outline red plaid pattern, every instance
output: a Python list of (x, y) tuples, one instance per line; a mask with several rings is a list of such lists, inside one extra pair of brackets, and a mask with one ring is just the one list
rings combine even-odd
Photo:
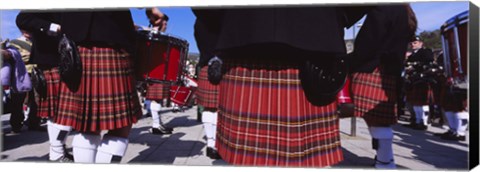
[(355, 116), (359, 117), (363, 117), (368, 126), (387, 126), (397, 123), (397, 112), (396, 103), (397, 99), (396, 88), (396, 78), (393, 76), (382, 74), (378, 68), (372, 73), (354, 73), (352, 76), (352, 96), (355, 107)]
[(147, 85), (147, 89), (145, 98), (148, 100), (154, 100), (158, 101), (163, 99), (165, 98), (169, 98), (170, 94), (170, 86), (166, 85), (167, 84), (153, 83), (148, 83)]
[(219, 89), (219, 85), (214, 85), (210, 83), (208, 79), (208, 75), (207, 70), (208, 72), (208, 66), (203, 66), (205, 67), (202, 67), (199, 74), (198, 83), (198, 88), (196, 92), (197, 98), (197, 102), (198, 104), (208, 108), (218, 108)]
[(406, 93), (406, 101), (412, 105), (417, 106), (430, 105), (428, 104), (433, 103), (433, 92), (429, 85), (430, 84), (425, 83), (423, 84), (418, 84), (414, 86), (413, 87), (411, 90), (407, 90)]
[(435, 97), (438, 104), (446, 111), (460, 112), (461, 111), (467, 110), (467, 97), (463, 97), (458, 95), (453, 95), (455, 94), (451, 93), (448, 86), (444, 84), (441, 85), (439, 91), (435, 92), (436, 93)]
[(128, 53), (110, 48), (101, 48), (95, 47), (89, 48), (79, 47), (79, 51), (83, 66), (83, 71), (79, 89), (75, 92), (71, 92), (64, 82), (60, 83), (59, 113), (55, 119), (55, 122), (62, 125), (72, 126), (74, 130), (82, 132), (97, 132), (101, 130), (110, 130), (122, 128), (130, 125), (136, 122), (138, 117), (142, 115), (139, 100), (135, 88), (135, 83), (130, 57)]
[(220, 84), (219, 113), (217, 128), (217, 148), (223, 160), (234, 165), (263, 166), (289, 166), (312, 167), (322, 167), (336, 164), (343, 160), (343, 156), (340, 143), (339, 123), (338, 116), (335, 112), (336, 108), (336, 102), (322, 107), (311, 105), (304, 95), (298, 76), (298, 66), (291, 66), (287, 63), (278, 63), (274, 60), (265, 62), (256, 62), (252, 61), (236, 62), (225, 60), (225, 64), (228, 72), (224, 76)]
[(54, 117), (56, 114), (56, 112), (58, 104), (58, 93), (60, 82), (60, 77), (59, 73), (58, 68), (54, 67), (56, 68), (44, 69), (43, 68), (43, 72), (45, 77), (47, 89), (47, 94), (46, 99), (41, 100), (37, 95), (36, 98), (37, 103), (38, 101), (37, 112), (37, 116), (43, 118)]

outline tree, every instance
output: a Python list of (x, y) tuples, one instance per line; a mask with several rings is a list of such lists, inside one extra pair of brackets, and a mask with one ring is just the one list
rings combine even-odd
[(423, 39), (424, 45), (424, 46), (435, 50), (436, 49), (441, 49), (442, 47), (441, 36), (440, 31), (438, 28), (437, 30), (431, 31), (424, 31), (420, 33), (420, 37)]

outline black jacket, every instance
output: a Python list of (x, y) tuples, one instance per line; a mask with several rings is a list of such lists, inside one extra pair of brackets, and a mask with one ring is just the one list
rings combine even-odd
[(433, 53), (431, 49), (427, 48), (422, 48), (415, 52), (414, 52), (408, 57), (407, 62), (419, 62), (426, 63), (433, 62), (434, 60)]
[(197, 46), (199, 50), (199, 61), (197, 65), (201, 68), (202, 67), (208, 65), (208, 61), (215, 56), (215, 52), (214, 50), (216, 42), (218, 37), (216, 33), (208, 28), (203, 21), (199, 20), (195, 20), (194, 31), (194, 35), (197, 42)]
[(351, 72), (356, 73), (356, 72), (371, 73), (376, 68), (383, 64), (386, 73), (393, 75), (400, 76), (401, 70), (402, 72), (406, 51), (412, 34), (408, 27), (408, 16), (405, 5), (380, 5), (373, 8), (368, 12), (365, 21), (356, 38), (354, 45), (354, 51), (349, 56)]
[[(289, 56), (301, 52), (340, 54), (345, 54), (346, 50), (344, 40), (344, 29), (348, 22), (346, 16), (341, 8), (333, 7), (322, 7), (308, 6), (306, 7), (252, 7), (212, 9), (194, 9), (193, 11), (198, 20), (202, 20), (209, 29), (217, 33), (218, 39), (214, 48), (217, 54), (227, 52), (236, 52), (249, 53), (253, 55), (272, 52), (279, 55), (285, 55)], [(201, 44), (197, 39), (197, 44)]]
[(51, 12), (27, 12), (23, 11), (17, 16), (16, 23), (19, 28), (24, 29), (33, 33), (32, 63), (41, 64), (57, 64), (59, 55), (57, 50), (59, 37), (48, 36), (47, 33), (52, 22), (61, 25), (61, 34), (65, 34), (79, 45), (104, 46), (108, 47), (123, 48), (132, 52), (135, 39), (135, 31), (133, 22), (130, 11), (125, 11), (87, 11)]
[(80, 11), (62, 12), (60, 23), (62, 27), (62, 32), (66, 34), (70, 39), (74, 41), (79, 45), (86, 44), (90, 45), (113, 46), (123, 48), (130, 50), (132, 49), (135, 39), (135, 30), (133, 20), (130, 11), (128, 10), (106, 11), (99, 10), (95, 11)]
[(16, 18), (16, 23), (19, 28), (28, 31), (32, 34), (32, 47), (31, 54), (29, 62), (35, 64), (55, 66), (59, 63), (58, 45), (58, 39), (59, 38), (47, 35), (51, 23), (59, 23), (59, 13), (49, 12), (35, 12), (21, 11)]

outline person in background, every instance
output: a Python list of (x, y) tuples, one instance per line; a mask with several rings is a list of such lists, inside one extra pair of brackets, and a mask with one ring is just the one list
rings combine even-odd
[[(414, 115), (411, 115), (411, 120), (410, 127), (416, 130), (427, 130), (428, 126), (429, 106), (432, 94), (433, 94), (431, 89), (429, 83), (425, 82), (421, 82), (410, 87), (406, 91), (406, 100), (408, 104), (412, 106), (414, 111)], [(411, 43), (412, 53), (407, 60), (407, 64), (419, 64), (421, 65), (430, 63), (434, 61), (433, 54), (432, 50), (428, 48), (424, 47), (423, 40), (419, 36), (415, 36)], [(407, 73), (417, 69), (408, 67), (405, 69)]]
[(445, 133), (435, 133), (434, 135), (438, 136), (442, 139), (446, 140), (461, 141), (466, 141), (466, 132), (468, 127), (469, 121), (469, 114), (468, 109), (467, 96), (466, 92), (460, 93), (462, 92), (452, 92), (449, 83), (444, 83), (441, 94), (442, 96), (442, 103), (441, 105), (445, 111), (445, 115), (444, 115), (447, 120), (449, 128)]
[[(18, 92), (10, 92), (11, 103), (9, 108), (10, 108), (11, 113), (9, 122), (11, 127), (12, 127), (12, 133), (20, 133), (22, 128), (23, 128), (24, 122), (26, 116), (24, 107), (24, 103), (26, 96), (27, 98), (28, 93)], [(18, 50), (22, 57), (22, 60), (27, 61), (30, 55), (30, 49), (31, 45), (30, 36), (27, 32), (22, 32), (22, 36), (20, 38), (13, 40), (14, 44), (9, 43), (10, 46)], [(20, 47), (20, 42), (24, 46)], [(9, 62), (7, 61), (9, 60), (5, 61), (6, 58), (4, 58), (4, 62)], [(27, 71), (28, 73), (28, 68)]]
[[(162, 109), (162, 105), (164, 101), (164, 99), (168, 99), (170, 96), (170, 88), (168, 84), (155, 83), (147, 82), (146, 85), (146, 89), (145, 104), (147, 108), (151, 115), (152, 119), (152, 124), (151, 133), (158, 135), (168, 134), (172, 134), (173, 128), (165, 126), (162, 120), (160, 110)], [(154, 8), (158, 10), (152, 11), (146, 11), (147, 16), (152, 25), (152, 29), (164, 33), (167, 28), (167, 24), (169, 19), (168, 16), (156, 8)], [(153, 22), (155, 14), (161, 17), (161, 21), (157, 23)]]
[[(462, 141), (466, 141), (466, 131), (468, 127), (469, 119), (467, 89), (459, 89), (454, 86), (452, 78), (448, 78), (443, 74), (441, 75), (437, 75), (436, 79), (438, 83), (437, 84), (434, 90), (434, 96), (436, 99), (435, 101), (444, 112), (445, 120), (441, 120), (447, 124), (449, 128), (446, 132), (442, 133), (434, 133), (435, 136), (440, 136), (440, 138), (445, 140)], [(444, 56), (443, 53), (438, 56), (436, 60), (439, 66), (443, 66), (443, 60)]]
[[(29, 92), (26, 95), (25, 101), (23, 109), (26, 117), (26, 120), (18, 118), (17, 120), (22, 120), (23, 123), (28, 126), (28, 130), (39, 131), (46, 131), (47, 129), (41, 126), (41, 117), (37, 116), (37, 105), (35, 99), (35, 93), (33, 89)], [(22, 59), (25, 64), (27, 71), (31, 76), (32, 70), (36, 65), (30, 62), (31, 55), (32, 39), (32, 35), (28, 31), (24, 30), (20, 30), (22, 35), (18, 38), (10, 41), (10, 45), (18, 49), (21, 55), (22, 55)]]
[(36, 100), (38, 107), (37, 117), (47, 118), (47, 128), (50, 146), (49, 149), (49, 161), (60, 162), (73, 162), (73, 156), (66, 151), (65, 146), (66, 139), (73, 127), (57, 123), (53, 120), (57, 114), (57, 110), (59, 102), (58, 97), (59, 93), (60, 79), (58, 68), (59, 59), (58, 48), (58, 35), (60, 34), (59, 13), (47, 12), (44, 13), (36, 12), (21, 11), (16, 19), (16, 23), (19, 28), (26, 30), (33, 34), (34, 39), (33, 41), (30, 62), (37, 65), (35, 66), (44, 73), (46, 85), (45, 95), (44, 99), (37, 95)]
[[(368, 11), (365, 21), (356, 38), (354, 51), (349, 56), (350, 66), (350, 70), (352, 74), (352, 90), (353, 100), (355, 107), (355, 116), (361, 116), (366, 121), (372, 140), (372, 146), (376, 151), (375, 162), (374, 164), (375, 168), (388, 169), (392, 169), (396, 168), (392, 146), (393, 140), (393, 132), (392, 125), (397, 124), (396, 106), (398, 93), (397, 87), (402, 86), (397, 83), (400, 79), (403, 66), (403, 62), (407, 48), (409, 42), (414, 35), (417, 28), (417, 21), (414, 13), (409, 4), (401, 4), (397, 5), (380, 5), (371, 7)], [(377, 44), (370, 44), (374, 42)]]

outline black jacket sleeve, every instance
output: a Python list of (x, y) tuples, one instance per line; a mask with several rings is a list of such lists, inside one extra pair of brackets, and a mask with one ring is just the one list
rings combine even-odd
[(19, 28), (25, 30), (29, 32), (33, 35), (32, 48), (30, 59), (30, 63), (37, 64), (41, 64), (54, 66), (58, 64), (58, 54), (57, 50), (58, 46), (58, 38), (47, 34), (50, 28), (51, 23), (59, 23), (59, 13), (51, 12), (41, 12), (21, 11), (16, 19), (16, 23)]
[(409, 62), (418, 62), (427, 63), (432, 62), (434, 61), (433, 52), (431, 49), (427, 48), (421, 48), (415, 53), (410, 56), (409, 57), (407, 60)]
[(383, 64), (386, 73), (395, 75), (399, 75), (403, 67), (403, 62), (405, 58), (405, 53), (408, 45), (410, 32), (408, 28), (408, 21), (406, 9), (403, 5), (386, 5), (374, 7), (369, 13), (355, 41), (354, 52), (349, 55), (351, 62), (351, 72), (371, 72), (376, 68)]
[(54, 18), (52, 13), (45, 13), (35, 12), (21, 11), (16, 18), (16, 23), (19, 28), (34, 33), (40, 33), (47, 34), (50, 28), (50, 26), (53, 22), (52, 23), (53, 18)]

